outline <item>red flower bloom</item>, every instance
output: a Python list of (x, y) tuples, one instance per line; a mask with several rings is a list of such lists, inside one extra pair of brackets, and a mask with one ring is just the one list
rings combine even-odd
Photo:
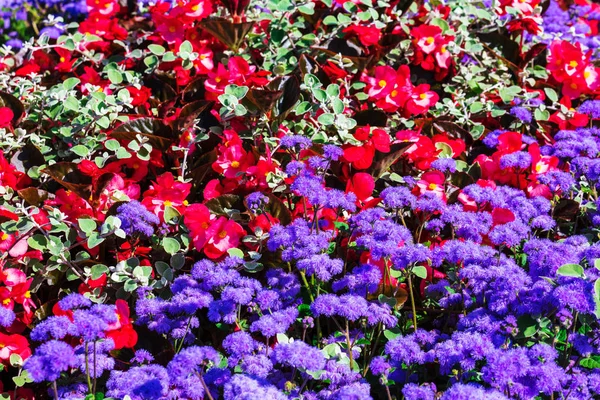
[(241, 239), (246, 233), (242, 226), (235, 222), (224, 217), (219, 217), (210, 226), (207, 233), (208, 240), (203, 250), (207, 257), (213, 259), (217, 259), (226, 253), (229, 249), (237, 247), (239, 244)]
[(17, 354), (24, 360), (31, 356), (31, 349), (29, 348), (29, 344), (26, 337), (16, 334), (5, 334), (0, 331), (0, 361), (6, 366), (10, 365), (9, 361), (11, 354)]
[(0, 107), (0, 128), (5, 128), (10, 126), (12, 121), (14, 117), (14, 113), (13, 112), (10, 108), (6, 107)]
[(359, 127), (354, 134), (354, 138), (360, 141), (364, 141), (363, 145), (359, 146), (350, 145), (344, 146), (344, 153), (343, 157), (345, 161), (351, 163), (354, 168), (359, 169), (366, 169), (370, 167), (372, 163), (375, 154), (375, 150), (385, 153), (390, 152), (390, 136), (385, 130), (378, 128), (372, 129), (368, 126), (364, 127)]
[(130, 312), (129, 307), (126, 301), (118, 298), (115, 303), (117, 322), (109, 326), (106, 334), (107, 338), (113, 339), (115, 346), (115, 350), (126, 348), (133, 348), (136, 344), (138, 339), (138, 335), (132, 325), (132, 321), (130, 318)]
[(366, 26), (362, 25), (354, 24), (347, 27), (342, 31), (350, 37), (355, 37), (365, 46), (370, 46), (378, 44), (381, 39), (381, 30), (373, 25)]

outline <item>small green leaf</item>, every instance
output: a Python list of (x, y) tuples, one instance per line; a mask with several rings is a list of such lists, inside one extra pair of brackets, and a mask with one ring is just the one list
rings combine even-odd
[(72, 152), (81, 157), (84, 157), (88, 155), (89, 154), (89, 150), (86, 146), (82, 145), (77, 145), (71, 148), (71, 150)]
[(563, 265), (557, 270), (556, 274), (560, 276), (577, 277), (581, 278), (585, 277), (584, 269), (581, 265), (568, 263)]
[(177, 253), (180, 249), (181, 247), (179, 242), (174, 238), (169, 237), (165, 237), (162, 242), (163, 247), (166, 252), (172, 255), (173, 254)]
[(422, 279), (426, 279), (427, 277), (427, 271), (426, 267), (422, 266), (416, 266), (412, 268), (412, 273), (418, 277)]
[(544, 91), (549, 100), (553, 102), (554, 103), (558, 101), (558, 96), (555, 90), (551, 88), (544, 88)]
[(90, 249), (95, 247), (102, 243), (105, 239), (101, 237), (100, 236), (98, 232), (91, 232), (91, 233), (88, 238), (87, 244)]
[(335, 115), (330, 113), (323, 113), (325, 114), (321, 114), (318, 118), (318, 122), (324, 125), (331, 125), (334, 123), (335, 119)]
[(595, 309), (595, 314), (596, 318), (600, 319), (600, 278), (595, 281), (594, 287), (594, 291)]
[(89, 218), (80, 218), (79, 220), (78, 218), (78, 223), (81, 230), (86, 233), (89, 233), (93, 231), (97, 228), (97, 224), (96, 223), (93, 219)]
[(230, 256), (238, 257), (239, 258), (244, 259), (244, 255), (243, 251), (237, 248), (232, 248), (227, 251)]
[(108, 267), (106, 265), (98, 264), (99, 265), (94, 265), (91, 269), (91, 278), (95, 280), (96, 279), (100, 278), (103, 274), (107, 274), (109, 271)]
[(27, 239), (27, 241), (28, 245), (32, 248), (36, 250), (44, 251), (46, 249), (48, 242), (45, 236), (41, 234), (37, 234)]
[(155, 44), (150, 44), (148, 47), (149, 50), (155, 55), (160, 56), (164, 54), (166, 50), (165, 49), (163, 46)]
[(63, 86), (66, 90), (70, 90), (72, 89), (80, 83), (80, 79), (73, 77), (67, 79), (63, 82)]
[(192, 44), (188, 41), (187, 40), (180, 44), (179, 51), (181, 53), (185, 53), (189, 54), (193, 52), (193, 48)]
[(301, 115), (311, 110), (312, 107), (310, 103), (306, 101), (303, 101), (297, 106), (294, 112), (297, 115)]
[(120, 148), (120, 143), (118, 142), (119, 141), (114, 139), (110, 139), (103, 143), (108, 150), (114, 151)]

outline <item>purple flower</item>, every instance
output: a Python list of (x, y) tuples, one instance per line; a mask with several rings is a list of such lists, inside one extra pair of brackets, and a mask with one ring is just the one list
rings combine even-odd
[(511, 107), (510, 114), (525, 123), (531, 123), (532, 119), (532, 114), (530, 110), (524, 107), (520, 106)]
[(133, 200), (118, 207), (116, 216), (118, 217), (121, 222), (120, 228), (129, 235), (138, 234), (144, 236), (152, 236), (154, 233), (154, 225), (156, 225), (160, 222), (157, 216), (146, 209), (140, 202)]
[(297, 135), (290, 135), (282, 137), (280, 141), (280, 145), (282, 148), (289, 149), (295, 148), (296, 146), (300, 149), (306, 149), (312, 146), (312, 142), (309, 138)]
[(427, 384), (422, 386), (412, 383), (408, 383), (402, 388), (402, 392), (406, 400), (434, 400), (436, 393), (436, 386), (432, 384), (431, 385)]
[(508, 154), (502, 156), (500, 160), (500, 166), (502, 169), (515, 168), (525, 169), (529, 167), (531, 163), (531, 155), (527, 152), (521, 151)]
[(258, 399), (271, 400), (287, 400), (288, 397), (266, 381), (259, 378), (255, 378), (241, 374), (236, 374), (224, 385), (223, 400), (254, 400)]
[(61, 372), (67, 371), (70, 368), (76, 366), (77, 362), (73, 348), (68, 344), (63, 341), (52, 340), (43, 344), (36, 350), (35, 354), (26, 360), (24, 367), (35, 382), (54, 381), (60, 377)]
[(117, 398), (123, 398), (128, 395), (132, 400), (158, 400), (167, 397), (169, 386), (169, 376), (166, 369), (159, 365), (134, 366), (126, 371), (112, 371), (110, 377), (106, 383), (107, 391), (106, 395)]
[(454, 159), (450, 158), (439, 158), (432, 162), (431, 167), (432, 168), (440, 171), (446, 173), (452, 173), (456, 172), (457, 168), (456, 167), (456, 162)]
[(77, 293), (73, 293), (66, 296), (58, 302), (61, 309), (65, 311), (71, 310), (79, 308), (85, 308), (90, 307), (92, 303), (89, 299), (82, 295)]
[(0, 306), (0, 326), (5, 327), (10, 327), (15, 319), (15, 315), (13, 311), (5, 307)]
[(321, 351), (301, 341), (295, 341), (290, 343), (280, 343), (276, 345), (271, 355), (272, 360), (276, 363), (291, 366), (291, 367), (306, 370), (320, 370), (324, 368), (325, 364), (325, 359)]
[(579, 106), (578, 111), (580, 113), (585, 114), (589, 116), (593, 119), (600, 119), (600, 100), (586, 100)]
[(416, 198), (407, 187), (388, 187), (381, 192), (380, 196), (387, 207), (392, 208), (414, 208), (416, 200)]
[(254, 211), (256, 211), (263, 208), (263, 207), (269, 203), (269, 198), (265, 195), (260, 192), (256, 192), (249, 194), (246, 198), (246, 202), (248, 206), (248, 208)]

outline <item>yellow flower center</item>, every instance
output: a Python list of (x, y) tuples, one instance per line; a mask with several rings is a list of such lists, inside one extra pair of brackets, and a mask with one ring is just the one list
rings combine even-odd
[(183, 205), (188, 206), (189, 204), (190, 203), (186, 200), (184, 200), (183, 203)]
[(216, 77), (215, 80), (216, 83), (220, 83), (222, 79), (220, 77)]
[(172, 33), (176, 32), (176, 27), (174, 26), (170, 26), (168, 30), (169, 30), (170, 33)]
[(387, 85), (386, 81), (382, 79), (383, 80), (381, 80), (378, 82), (378, 86), (382, 88), (386, 86)]
[(1, 237), (0, 235), (0, 240), (2, 240), (3, 241), (8, 239), (9, 237), (10, 236), (6, 233), (2, 233)]
[(63, 62), (65, 62), (65, 58), (64, 57), (60, 57), (59, 61), (62, 63)]
[(241, 164), (237, 161), (233, 161), (231, 164), (232, 167), (234, 168), (238, 168), (240, 165)]
[(201, 227), (204, 229), (208, 229), (209, 225), (207, 222), (203, 222), (202, 224), (201, 222)]
[(429, 191), (430, 190), (434, 190), (436, 189), (438, 185), (434, 183), (430, 183), (428, 186)]
[(575, 83), (571, 83), (570, 87), (573, 89), (577, 89), (578, 85)]
[(191, 7), (192, 11), (197, 11), (199, 8), (199, 4), (197, 4)]
[(171, 202), (173, 201), (167, 200), (163, 202), (164, 206), (172, 206), (173, 203)]
[(429, 45), (433, 43), (436, 40), (432, 37), (427, 37), (429, 38), (426, 38), (425, 42)]
[(7, 305), (10, 304), (11, 301), (10, 298), (6, 298), (8, 299), (4, 299), (2, 302), (3, 305)]
[(24, 295), (24, 297), (30, 299), (31, 297), (31, 293), (30, 291), (26, 291)]
[(423, 100), (427, 98), (427, 97), (426, 93), (421, 93), (419, 96), (420, 99)]
[(577, 61), (574, 60), (569, 62), (569, 66), (572, 68), (576, 68), (578, 65)]
[(445, 53), (447, 50), (448, 49), (444, 46), (442, 47), (441, 47), (440, 51), (441, 53)]
[(584, 71), (583, 75), (585, 79), (589, 78), (591, 76), (591, 72), (589, 71)]
[(218, 236), (220, 236), (218, 237), (222, 239), (225, 238), (227, 236), (227, 232), (224, 230), (220, 232)]
[(539, 164), (537, 164), (535, 168), (536, 172), (540, 172), (542, 168), (543, 167)]
[(396, 97), (398, 95), (398, 91), (397, 90), (393, 90), (391, 93), (391, 94), (392, 97)]

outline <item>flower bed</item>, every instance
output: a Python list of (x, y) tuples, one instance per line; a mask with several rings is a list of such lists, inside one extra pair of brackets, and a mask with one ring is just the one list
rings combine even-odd
[(0, 63), (0, 391), (5, 399), (382, 399), (430, 400), (547, 399), (600, 399), (600, 216), (598, 194), (600, 182), (600, 6), (588, 0), (387, 1), (383, 0), (177, 1), (10, 1), (1, 2)]

